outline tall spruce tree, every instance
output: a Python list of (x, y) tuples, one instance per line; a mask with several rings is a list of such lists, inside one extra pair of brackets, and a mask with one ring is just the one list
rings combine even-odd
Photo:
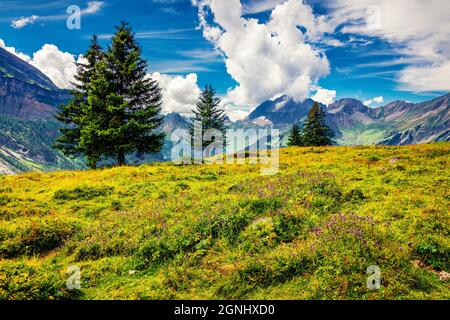
[[(211, 85), (207, 85), (201, 94), (198, 102), (195, 109), (193, 111), (194, 115), (195, 115), (189, 127), (190, 131), (191, 137), (194, 137), (194, 123), (197, 122), (201, 124), (203, 133), (210, 129), (214, 129), (219, 130), (222, 134), (222, 138), (225, 144), (225, 140), (226, 130), (225, 121), (226, 117), (225, 110), (219, 106), (220, 102), (219, 98), (215, 97), (216, 92)], [(207, 141), (202, 137), (202, 146), (204, 150), (212, 141)]]
[(316, 102), (313, 106), (309, 112), (305, 125), (302, 132), (301, 139), (301, 143), (305, 146), (327, 146), (333, 144), (334, 132), (330, 129), (326, 123), (326, 113), (320, 105)]
[(298, 124), (294, 124), (290, 132), (288, 141), (287, 145), (290, 147), (293, 146), (301, 146), (303, 145), (300, 128)]
[(126, 154), (136, 152), (140, 155), (147, 153), (158, 152), (162, 147), (165, 134), (157, 131), (163, 121), (161, 114), (161, 91), (157, 82), (147, 76), (147, 62), (141, 57), (142, 51), (136, 40), (131, 28), (127, 22), (122, 22), (116, 28), (116, 32), (112, 39), (112, 43), (107, 52), (106, 59), (108, 74), (108, 81), (111, 85), (111, 91), (108, 97), (107, 107), (109, 114), (107, 129), (102, 131), (101, 135), (106, 138), (107, 154), (116, 158), (119, 165), (126, 165)]
[[(60, 150), (67, 156), (74, 156), (85, 155), (89, 167), (96, 168), (98, 162), (101, 156), (101, 143), (96, 139), (93, 131), (86, 128), (89, 127), (89, 119), (96, 118), (91, 113), (88, 103), (89, 92), (92, 86), (92, 80), (96, 75), (98, 63), (104, 59), (104, 53), (98, 42), (97, 36), (94, 35), (88, 50), (83, 56), (85, 61), (77, 64), (77, 71), (71, 92), (73, 97), (67, 104), (62, 106), (55, 117), (67, 126), (60, 129), (61, 134), (56, 140), (54, 147)], [(85, 136), (89, 131), (90, 137)]]

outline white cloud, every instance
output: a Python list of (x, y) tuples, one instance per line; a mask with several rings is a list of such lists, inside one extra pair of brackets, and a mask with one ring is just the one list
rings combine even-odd
[(58, 47), (52, 44), (45, 44), (42, 48), (33, 54), (33, 58), (29, 63), (36, 67), (46, 75), (60, 88), (71, 88), (71, 81), (73, 81), (77, 70), (75, 63), (75, 56), (67, 52), (63, 52), (58, 49)]
[(86, 4), (88, 5), (87, 8), (81, 11), (82, 14), (92, 14), (96, 13), (101, 10), (104, 4), (104, 2), (98, 1), (90, 1)]
[(156, 73), (151, 74), (151, 78), (157, 80), (162, 91), (163, 99), (162, 112), (165, 114), (176, 112), (188, 116), (192, 114), (192, 111), (195, 107), (201, 92), (197, 83), (197, 76), (194, 72), (185, 76), (176, 76), (174, 77), (156, 72)]
[[(12, 21), (10, 26), (16, 29), (21, 29), (27, 25), (32, 24), (37, 20), (42, 21), (52, 21), (63, 20), (67, 19), (68, 15), (66, 14), (60, 14), (58, 15), (51, 15), (43, 16), (33, 15), (26, 17), (21, 17)], [(80, 10), (81, 15), (89, 15), (94, 14), (100, 11), (104, 7), (104, 2), (100, 1), (89, 1), (86, 8)]]
[(320, 88), (319, 88), (311, 99), (315, 101), (323, 104), (327, 106), (331, 104), (335, 101), (336, 96), (336, 92), (337, 91)]
[(381, 96), (377, 96), (379, 97), (375, 97), (371, 99), (369, 99), (364, 101), (363, 104), (369, 107), (374, 104), (377, 105), (378, 105), (384, 102), (384, 98)]
[(449, 17), (450, 5), (449, 0), (431, 0), (427, 1), (419, 0), (339, 0), (325, 3), (332, 9), (332, 21), (335, 27), (344, 25), (342, 32), (347, 33), (379, 37), (387, 41), (395, 48), (397, 53), (405, 56), (411, 59), (411, 63), (398, 73), (398, 79), (400, 89), (419, 92), (432, 91), (450, 91), (450, 81), (449, 65), (450, 57), (450, 21)]
[(401, 84), (400, 89), (416, 92), (437, 91), (450, 91), (450, 61), (446, 61), (441, 64), (426, 66), (411, 66), (401, 71), (398, 79)]
[(277, 5), (285, 2), (287, 0), (250, 0), (244, 7), (243, 11), (247, 14), (251, 14), (269, 11), (269, 10), (273, 9)]
[[(46, 44), (36, 52), (31, 57), (18, 51), (13, 47), (7, 47), (4, 41), (0, 38), (0, 47), (6, 50), (32, 65), (38, 69), (48, 77), (49, 77), (56, 86), (67, 89), (72, 87), (71, 82), (73, 82), (76, 73), (75, 56), (67, 52), (62, 52), (54, 45), (50, 44)], [(81, 62), (83, 58), (81, 54), (78, 58), (77, 62)]]
[[(224, 54), (227, 71), (238, 84), (235, 88), (230, 89), (227, 96), (230, 102), (239, 105), (247, 105), (254, 106), (268, 99), (285, 94), (291, 96), (297, 101), (301, 101), (308, 97), (312, 85), (316, 84), (319, 79), (329, 73), (329, 63), (326, 57), (308, 43), (320, 39), (324, 31), (330, 30), (322, 16), (316, 17), (313, 12), (311, 7), (298, 0), (289, 0), (275, 7), (268, 22), (264, 24), (255, 19), (242, 18), (243, 10), (240, 0), (192, 0), (192, 3), (198, 7), (200, 23), (204, 33), (204, 37), (210, 41)], [(211, 10), (216, 25), (212, 26), (207, 23), (207, 9)], [(305, 33), (299, 30), (300, 25), (305, 28)]]
[(38, 18), (38, 16), (36, 15), (31, 15), (33, 16), (26, 17), (22, 17), (11, 22), (11, 26), (16, 29), (20, 29), (24, 27), (29, 24), (33, 24)]

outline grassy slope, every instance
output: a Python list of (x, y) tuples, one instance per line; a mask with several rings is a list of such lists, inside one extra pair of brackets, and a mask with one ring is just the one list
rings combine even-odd
[[(0, 176), (0, 299), (51, 299), (74, 298), (85, 299), (244, 298), (319, 299), (326, 298), (363, 299), (450, 298), (449, 283), (439, 280), (438, 271), (449, 271), (449, 181), (450, 143), (404, 147), (351, 147), (282, 149), (280, 174), (269, 177), (260, 176), (258, 166), (177, 166), (162, 164), (81, 172), (29, 173), (16, 176)], [(366, 267), (379, 264), (383, 278), (381, 291), (369, 292), (366, 286)], [(79, 292), (65, 289), (68, 265), (81, 266), (82, 288)]]

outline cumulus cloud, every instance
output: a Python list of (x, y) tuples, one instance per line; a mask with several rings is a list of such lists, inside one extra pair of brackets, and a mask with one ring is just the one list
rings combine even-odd
[(195, 73), (191, 73), (185, 76), (171, 76), (157, 72), (150, 75), (152, 79), (158, 81), (160, 87), (162, 91), (163, 98), (162, 111), (165, 114), (176, 112), (188, 116), (192, 115), (192, 111), (195, 107), (201, 92), (197, 83), (197, 76)]
[(244, 12), (247, 14), (253, 14), (268, 11), (272, 9), (277, 5), (285, 2), (287, 0), (250, 0), (244, 7)]
[(432, 0), (428, 1), (416, 0), (399, 0), (395, 1), (387, 0), (338, 0), (326, 3), (332, 11), (332, 20), (335, 27), (342, 25), (342, 32), (347, 33), (379, 37), (389, 42), (399, 54), (410, 58), (411, 63), (398, 73), (398, 79), (400, 89), (419, 92), (430, 91), (450, 91), (450, 83), (449, 63), (450, 57), (450, 21), (448, 17), (450, 10), (450, 2), (446, 0)]
[(310, 98), (315, 101), (323, 104), (327, 106), (331, 104), (335, 101), (336, 96), (336, 92), (337, 91), (320, 88), (316, 91), (316, 93)]
[(31, 15), (33, 16), (26, 17), (22, 17), (18, 19), (16, 19), (11, 22), (11, 26), (16, 29), (20, 29), (24, 27), (29, 24), (33, 24), (38, 18), (38, 16), (36, 15)]
[(72, 87), (71, 81), (73, 83), (76, 72), (76, 66), (75, 62), (82, 62), (83, 58), (81, 54), (76, 61), (76, 56), (69, 53), (60, 51), (57, 46), (50, 44), (46, 44), (36, 52), (31, 57), (18, 51), (13, 47), (8, 47), (2, 39), (0, 39), (0, 47), (3, 48), (23, 60), (34, 66), (51, 79), (54, 84), (61, 88), (67, 89)]
[(367, 106), (370, 106), (376, 104), (374, 105), (378, 105), (384, 102), (384, 98), (381, 96), (377, 96), (379, 97), (373, 97), (375, 98), (369, 99), (364, 101), (363, 104)]
[[(198, 7), (200, 24), (204, 37), (213, 43), (224, 55), (227, 71), (238, 84), (235, 88), (229, 90), (227, 97), (231, 103), (238, 105), (247, 105), (254, 106), (268, 99), (286, 94), (292, 97), (297, 101), (301, 101), (308, 97), (312, 86), (316, 84), (321, 77), (329, 74), (329, 62), (325, 56), (309, 43), (318, 40), (330, 29), (323, 16), (315, 16), (311, 7), (298, 0), (289, 0), (275, 7), (267, 23), (261, 23), (256, 19), (244, 18), (242, 5), (239, 0), (192, 0), (193, 4)], [(209, 11), (214, 15), (215, 26), (208, 24), (206, 15)]]
[(67, 52), (63, 52), (58, 49), (58, 47), (52, 44), (45, 44), (42, 48), (33, 54), (33, 58), (29, 63), (36, 67), (46, 75), (60, 88), (71, 88), (71, 83), (74, 79), (76, 73), (75, 56)]
[(423, 92), (428, 91), (450, 91), (450, 61), (447, 61), (440, 64), (425, 66), (411, 66), (401, 71), (398, 79), (401, 84), (400, 89), (411, 91)]

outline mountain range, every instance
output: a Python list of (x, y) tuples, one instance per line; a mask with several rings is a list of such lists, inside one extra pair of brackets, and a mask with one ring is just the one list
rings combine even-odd
[[(425, 143), (436, 141), (450, 141), (450, 94), (446, 94), (435, 99), (416, 104), (403, 101), (395, 101), (384, 106), (375, 108), (370, 108), (358, 100), (347, 98), (339, 100), (327, 107), (322, 105), (327, 110), (327, 123), (335, 133), (336, 144), (343, 145), (380, 144), (387, 145), (401, 145)], [(295, 123), (304, 121), (314, 101), (310, 99), (296, 103), (291, 97), (283, 96), (276, 99), (264, 102), (253, 111), (244, 122), (249, 121), (256, 125), (265, 125), (270, 124), (285, 132)]]
[[(70, 99), (70, 93), (57, 87), (52, 81), (35, 67), (0, 47), (0, 174), (35, 170), (72, 169), (84, 168), (83, 162), (79, 159), (68, 158), (51, 147), (58, 134), (58, 129), (61, 125), (53, 118), (59, 106)], [(438, 141), (450, 141), (450, 93), (432, 100), (416, 104), (403, 101), (396, 101), (381, 107), (370, 108), (358, 100), (348, 98), (339, 100), (325, 108), (327, 112), (327, 123), (335, 133), (335, 142), (340, 145), (363, 145), (367, 144), (400, 145), (423, 143)], [(229, 119), (227, 125), (245, 129), (269, 126), (280, 129), (282, 136), (282, 144), (286, 143), (288, 131), (294, 123), (303, 122), (314, 102), (311, 98), (301, 102), (296, 102), (287, 95), (264, 102), (253, 110), (246, 119), (232, 123)], [(188, 128), (189, 119), (177, 113), (166, 114), (162, 128), (167, 134), (166, 142), (160, 154), (149, 156), (143, 160), (147, 162), (169, 160), (171, 147), (170, 135), (176, 128)], [(132, 162), (140, 161), (132, 156)]]

